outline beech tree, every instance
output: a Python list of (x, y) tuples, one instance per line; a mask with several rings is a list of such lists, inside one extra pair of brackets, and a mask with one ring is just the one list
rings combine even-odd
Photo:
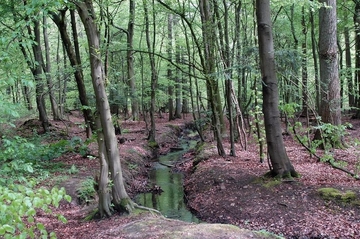
[(90, 129), (94, 130), (96, 129), (95, 124), (88, 100), (86, 88), (85, 87), (83, 70), (81, 66), (81, 60), (79, 47), (78, 42), (77, 30), (75, 20), (74, 10), (70, 10), (71, 18), (71, 23), (73, 39), (73, 44), (67, 30), (66, 12), (69, 9), (65, 8), (57, 12), (50, 12), (51, 18), (58, 28), (62, 41), (71, 65), (74, 69), (74, 75), (78, 91), (79, 97), (80, 102), (83, 108), (82, 109), (86, 125), (87, 125), (87, 136), (90, 137)]
[(263, 108), (265, 127), (267, 146), (272, 168), (271, 173), (276, 176), (282, 177), (297, 176), (297, 174), (288, 157), (285, 148), (282, 135), (282, 131), (280, 119), (278, 85), (276, 76), (274, 52), (272, 29), (270, 10), (270, 0), (256, 0), (257, 31), (258, 31), (260, 63), (262, 81), (263, 101)]
[[(101, 161), (102, 167), (106, 167), (106, 157), (108, 160), (108, 165), (112, 184), (111, 186), (112, 202), (116, 210), (130, 212), (134, 209), (134, 203), (129, 197), (125, 189), (124, 181), (121, 168), (119, 151), (117, 145), (117, 141), (111, 115), (109, 103), (104, 84), (105, 80), (104, 74), (104, 70), (101, 58), (100, 39), (99, 30), (97, 25), (96, 14), (91, 0), (86, 0), (82, 1), (74, 1), (78, 13), (84, 26), (87, 37), (91, 71), (92, 82), (96, 98), (96, 104), (101, 128), (98, 129), (102, 131), (97, 137), (101, 137), (103, 134), (103, 138), (98, 138), (99, 148), (102, 149), (106, 148), (103, 156), (101, 156)], [(108, 215), (111, 209), (107, 207), (111, 206), (109, 202), (108, 204), (109, 196), (106, 190), (108, 186), (108, 179), (107, 170), (101, 170), (99, 185), (101, 185), (101, 191), (99, 191), (100, 202), (103, 203), (99, 207), (100, 215)]]

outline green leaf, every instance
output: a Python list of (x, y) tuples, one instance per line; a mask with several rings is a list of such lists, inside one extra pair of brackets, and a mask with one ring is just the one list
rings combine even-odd
[(26, 213), (25, 215), (28, 216), (34, 216), (36, 214), (36, 210), (34, 208), (30, 208)]
[(72, 199), (71, 196), (67, 195), (65, 195), (64, 198), (66, 201), (71, 202)]
[(51, 232), (50, 235), (50, 239), (56, 239), (57, 237), (56, 238), (56, 233), (55, 232)]
[(67, 223), (67, 220), (63, 215), (59, 214), (58, 216), (58, 220), (64, 223)]
[(34, 207), (38, 208), (42, 207), (42, 206), (44, 203), (42, 199), (38, 197), (36, 197), (33, 199), (33, 203)]
[(34, 223), (34, 217), (33, 216), (29, 216), (27, 220), (29, 223)]
[(40, 231), (45, 230), (45, 228), (43, 224), (41, 223), (37, 223), (36, 225), (37, 227)]
[(6, 225), (2, 225), (0, 228), (0, 235), (4, 235), (5, 233), (9, 233), (13, 234), (15, 233), (15, 229), (14, 227), (9, 225), (10, 224), (4, 224)]

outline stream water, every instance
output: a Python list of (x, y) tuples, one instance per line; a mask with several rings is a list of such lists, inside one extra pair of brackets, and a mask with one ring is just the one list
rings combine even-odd
[(188, 141), (190, 142), (185, 142), (180, 146), (184, 149), (178, 151), (167, 153), (169, 154), (160, 156), (155, 164), (153, 169), (150, 173), (150, 184), (153, 186), (158, 186), (164, 191), (160, 194), (153, 192), (139, 194), (136, 198), (137, 203), (147, 207), (150, 207), (159, 210), (165, 217), (177, 219), (190, 222), (199, 222), (199, 220), (188, 210), (184, 200), (183, 183), (183, 174), (181, 173), (173, 172), (172, 168), (164, 165), (173, 165), (188, 149), (190, 147), (195, 145), (197, 141)]

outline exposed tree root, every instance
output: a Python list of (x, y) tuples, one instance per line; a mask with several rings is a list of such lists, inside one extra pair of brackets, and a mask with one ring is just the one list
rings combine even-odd
[(155, 209), (142, 206), (135, 203), (133, 204), (134, 208), (146, 211), (148, 211), (152, 214), (154, 213), (158, 215), (163, 217), (162, 213), (159, 211)]

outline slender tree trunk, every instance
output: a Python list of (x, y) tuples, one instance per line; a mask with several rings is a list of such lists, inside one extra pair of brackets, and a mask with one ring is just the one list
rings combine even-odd
[[(100, 216), (102, 219), (105, 215), (107, 217), (111, 216), (111, 199), (109, 189), (109, 177), (108, 179), (109, 171), (109, 161), (107, 155), (103, 132), (101, 130), (97, 130), (98, 137), (97, 138), (98, 145), (99, 149), (99, 153), (100, 169), (100, 174), (99, 178), (94, 178), (97, 180), (95, 180), (97, 184), (97, 192), (99, 197), (98, 206)], [(101, 121), (99, 117), (96, 117), (96, 128), (101, 129)]]
[(306, 117), (307, 119), (308, 115), (308, 81), (307, 62), (307, 27), (305, 19), (305, 8), (303, 5), (302, 10), (302, 20), (301, 18), (302, 31), (304, 38), (303, 42), (302, 43), (302, 116)]
[(352, 70), (352, 61), (350, 39), (349, 29), (346, 27), (344, 31), (345, 49), (345, 53), (346, 69), (345, 73), (346, 75), (348, 90), (348, 103), (351, 110), (354, 106), (355, 107), (354, 88)]
[(256, 0), (256, 10), (258, 31), (259, 43), (260, 67), (261, 69), (263, 93), (263, 108), (266, 137), (269, 155), (272, 167), (272, 174), (280, 177), (297, 176), (297, 174), (292, 165), (287, 155), (283, 141), (279, 107), (279, 99), (278, 86), (276, 77), (274, 53), (273, 39), (270, 12), (270, 0)]
[[(312, 52), (314, 68), (314, 72), (315, 88), (316, 92), (315, 95), (316, 99), (315, 106), (318, 111), (320, 110), (320, 87), (319, 72), (317, 47), (316, 37), (315, 30), (315, 25), (314, 14), (312, 10), (311, 9), (309, 10), (310, 14), (310, 23), (311, 29), (310, 27), (312, 47)], [(314, 0), (310, 0), (312, 1)]]
[(360, 91), (360, 0), (354, 0), (355, 4), (355, 10), (353, 20), (354, 18), (355, 38), (355, 88), (354, 86), (355, 92), (355, 103), (357, 107), (358, 108), (354, 117), (355, 118), (360, 118), (360, 99), (359, 95)]
[[(168, 103), (168, 107), (169, 113), (168, 117), (169, 121), (174, 120), (174, 98), (173, 100), (174, 95), (173, 88), (174, 88), (173, 83), (173, 72), (170, 62), (167, 66), (167, 70), (168, 84), (168, 98), (169, 96)], [(167, 56), (169, 60), (172, 60), (173, 56), (172, 52), (173, 46), (173, 23), (174, 19), (172, 14), (168, 14), (168, 39), (167, 52)]]
[[(155, 115), (155, 100), (156, 96), (157, 78), (157, 74), (155, 66), (155, 61), (153, 52), (154, 50), (155, 39), (153, 39), (153, 46), (151, 43), (150, 36), (149, 15), (146, 0), (143, 0), (144, 7), (145, 27), (146, 41), (149, 53), (149, 57), (151, 69), (151, 89), (150, 110), (150, 124), (151, 124), (148, 138), (149, 142), (156, 142), (156, 134)], [(155, 29), (152, 30), (155, 32)]]
[[(32, 71), (36, 82), (36, 99), (37, 107), (39, 114), (39, 119), (42, 123), (42, 126), (45, 132), (49, 132), (49, 123), (47, 114), (46, 109), (44, 94), (44, 87), (43, 80), (41, 76), (42, 72), (42, 68), (44, 63), (42, 56), (41, 41), (40, 24), (39, 21), (33, 21), (34, 25), (33, 33), (34, 35), (35, 44), (32, 46), (35, 63), (36, 65), (34, 66)], [(28, 27), (29, 33), (31, 33), (31, 31), (30, 26)]]
[(60, 118), (58, 107), (58, 106), (56, 102), (54, 92), (52, 79), (51, 74), (51, 70), (50, 49), (47, 28), (47, 16), (43, 15), (43, 35), (44, 39), (45, 55), (46, 63), (44, 63), (44, 69), (46, 76), (47, 83), (49, 95), (51, 106), (54, 121), (55, 120), (59, 120)]
[[(182, 81), (181, 83), (182, 74), (179, 69), (176, 70), (175, 83), (175, 109), (174, 118), (181, 118), (182, 104)], [(178, 43), (176, 43), (175, 50), (176, 48), (175, 58), (176, 64), (180, 65), (181, 57), (181, 51), (180, 47)]]
[(218, 84), (216, 80), (214, 75), (215, 71), (215, 50), (216, 42), (215, 37), (216, 35), (214, 30), (213, 21), (213, 15), (211, 11), (210, 3), (205, 0), (200, 0), (199, 3), (202, 25), (202, 29), (204, 53), (205, 62), (203, 64), (207, 87), (208, 96), (211, 112), (212, 110), (212, 120), (214, 135), (216, 139), (217, 143), (218, 154), (225, 157), (225, 152), (222, 141), (221, 131), (224, 124), (223, 121), (223, 115), (221, 105), (219, 90)]
[[(105, 88), (104, 82), (105, 82), (103, 65), (101, 59), (100, 36), (96, 22), (95, 14), (91, 0), (85, 0), (80, 2), (78, 1), (75, 2), (79, 15), (84, 26), (88, 41), (92, 81), (96, 99), (96, 104), (101, 124), (101, 128), (104, 135), (104, 141), (106, 148), (106, 154), (108, 158), (112, 184), (112, 202), (118, 211), (122, 211), (131, 212), (134, 208), (134, 204), (131, 200), (126, 192), (121, 168), (119, 151), (117, 145), (117, 141), (111, 115), (110, 108)], [(100, 182), (100, 184), (105, 183), (107, 182)], [(106, 214), (106, 210), (102, 213)]]
[(128, 80), (128, 84), (130, 88), (130, 94), (131, 104), (132, 116), (133, 120), (139, 120), (139, 113), (138, 98), (136, 92), (136, 84), (134, 68), (134, 60), (133, 53), (134, 55), (133, 46), (134, 25), (135, 21), (135, 0), (130, 0), (129, 3), (129, 20), (128, 27), (127, 42), (128, 46), (127, 55), (127, 62)]
[(75, 69), (74, 74), (77, 87), (79, 94), (79, 99), (82, 106), (82, 110), (87, 128), (87, 137), (90, 137), (90, 130), (96, 130), (96, 127), (90, 107), (90, 105), (88, 101), (87, 94), (84, 82), (84, 77), (81, 65), (81, 60), (79, 47), (78, 42), (76, 26), (75, 17), (73, 10), (71, 10), (71, 15), (74, 47), (70, 38), (67, 31), (66, 14), (66, 10), (61, 10), (58, 14), (51, 12), (52, 19), (59, 29), (60, 35), (68, 56), (71, 66)]

